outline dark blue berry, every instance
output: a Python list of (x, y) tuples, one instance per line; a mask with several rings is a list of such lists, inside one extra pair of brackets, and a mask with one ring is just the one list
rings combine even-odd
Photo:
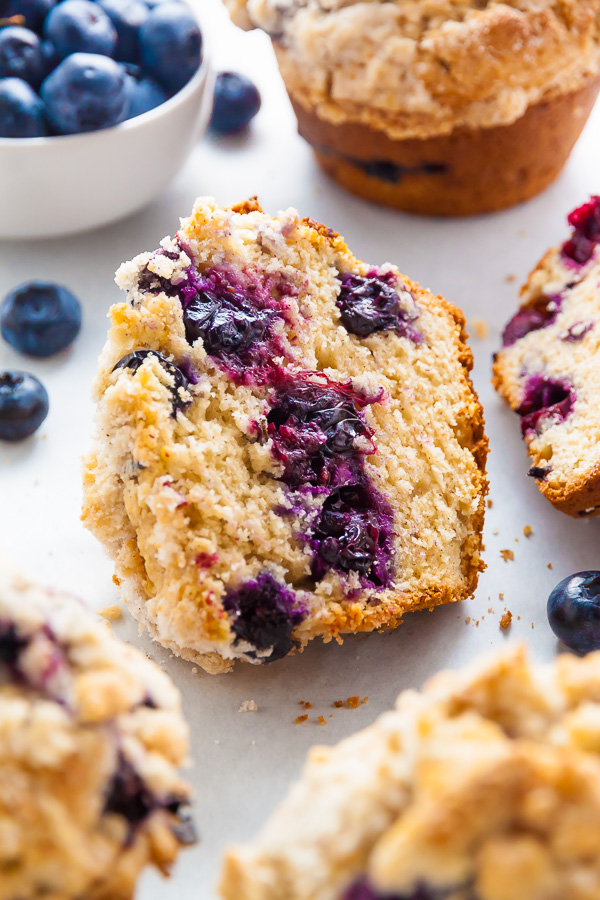
[(144, 75), (139, 67), (130, 64), (126, 68), (127, 73), (126, 86), (129, 104), (128, 119), (134, 118), (159, 106), (168, 99), (167, 95), (160, 85), (152, 79)]
[(554, 589), (549, 596), (547, 609), (549, 622), (554, 634), (571, 649), (583, 653), (600, 649), (600, 571), (591, 570), (577, 573), (562, 580)]
[(367, 276), (345, 273), (340, 276), (341, 286), (337, 304), (341, 314), (341, 321), (347, 331), (362, 338), (379, 331), (394, 330), (416, 343), (420, 342), (422, 338), (419, 332), (411, 323), (418, 315), (416, 311), (410, 314), (400, 306), (398, 294), (393, 285), (395, 276), (378, 275), (374, 273)]
[(568, 221), (573, 229), (571, 238), (562, 245), (562, 255), (578, 265), (586, 264), (592, 256), (596, 245), (600, 242), (600, 196), (592, 196), (589, 201), (573, 211), (568, 217)]
[(43, 103), (30, 85), (21, 79), (13, 78), (0, 79), (0, 138), (30, 138), (43, 136), (46, 132)]
[(46, 418), (49, 408), (48, 394), (42, 384), (33, 376), (27, 373), (18, 371), (5, 371), (0, 373), (0, 440), (13, 441), (18, 441), (28, 437), (34, 433)]
[(200, 66), (202, 58), (202, 36), (196, 20), (188, 9), (182, 4), (175, 2), (161, 4), (152, 9), (139, 30), (138, 35), (142, 67), (170, 93), (175, 93), (188, 83)]
[(44, 81), (41, 88), (41, 94), (49, 121), (58, 132), (64, 134), (87, 132), (116, 125), (128, 117), (128, 97), (126, 85), (126, 74), (122, 66), (109, 58), (95, 54), (75, 53), (64, 60)]
[(98, 4), (89, 0), (62, 0), (49, 14), (44, 23), (43, 37), (52, 43), (59, 57), (63, 59), (74, 53), (87, 53), (111, 56), (117, 44), (117, 32), (109, 17)]
[(69, 346), (76, 338), (81, 328), (82, 317), (81, 306), (74, 294), (65, 287), (51, 282), (34, 281), (22, 285), (9, 293), (0, 306), (0, 329), (5, 340), (18, 351), (34, 357), (46, 357), (54, 355)]
[(244, 357), (244, 352), (252, 349), (266, 338), (273, 315), (272, 311), (257, 308), (241, 290), (236, 290), (225, 277), (221, 277), (218, 273), (212, 272), (198, 285), (194, 298), (185, 304), (183, 318), (188, 342), (192, 344), (201, 337), (207, 353), (218, 358)]
[(12, 668), (16, 666), (19, 660), (21, 652), (28, 645), (28, 639), (19, 635), (13, 622), (9, 622), (0, 620), (0, 664)]
[(17, 26), (0, 29), (0, 78), (14, 77), (22, 79), (34, 87), (38, 87), (45, 73), (45, 62), (39, 37), (31, 30)]
[(174, 383), (171, 389), (172, 396), (173, 412), (174, 416), (178, 409), (183, 409), (188, 406), (190, 401), (183, 401), (180, 395), (180, 389), (187, 390), (191, 381), (182, 370), (157, 351), (146, 349), (134, 351), (121, 359), (114, 367), (113, 371), (122, 368), (128, 369), (134, 373), (142, 366), (148, 357), (155, 357), (168, 374), (173, 378)]
[(261, 99), (259, 91), (251, 80), (245, 76), (235, 72), (220, 72), (217, 77), (214, 91), (213, 108), (210, 121), (210, 130), (217, 134), (226, 135), (238, 133), (246, 128), (259, 111), (261, 104)]
[(557, 295), (545, 298), (538, 304), (521, 309), (509, 320), (502, 334), (502, 343), (504, 347), (511, 346), (531, 332), (545, 328), (555, 321), (560, 310), (561, 298)]
[(120, 752), (118, 758), (117, 767), (107, 788), (104, 812), (120, 815), (128, 821), (130, 825), (134, 827), (140, 824), (159, 805), (155, 797), (128, 759)]
[(113, 56), (119, 61), (135, 63), (139, 60), (139, 52), (138, 33), (139, 29), (149, 14), (149, 10), (144, 0), (97, 0), (97, 4), (104, 10), (111, 20), (117, 33), (117, 44)]
[(20, 15), (25, 16), (25, 25), (29, 28), (39, 32), (47, 15), (56, 4), (57, 0), (9, 0), (6, 9), (2, 8), (2, 13), (7, 16)]
[(520, 404), (516, 411), (521, 417), (521, 429), (524, 436), (537, 432), (543, 421), (551, 420), (556, 423), (564, 421), (571, 412), (575, 399), (573, 388), (561, 381), (540, 375), (534, 375), (529, 378), (524, 387), (523, 396)]
[(294, 627), (304, 619), (306, 611), (299, 607), (294, 593), (278, 582), (268, 573), (260, 573), (255, 580), (245, 582), (238, 589), (229, 589), (223, 597), (223, 606), (232, 618), (232, 630), (236, 637), (235, 643), (243, 642), (251, 645), (255, 649), (246, 653), (249, 657), (256, 658), (259, 650), (261, 659), (270, 662), (280, 659), (287, 655), (296, 644), (291, 637)]
[[(371, 438), (372, 431), (359, 413), (355, 401), (350, 393), (342, 388), (327, 387), (311, 382), (297, 382), (289, 385), (276, 396), (267, 417), (268, 433), (272, 440), (272, 451), (275, 458), (285, 466), (281, 480), (293, 488), (307, 483), (314, 486), (328, 486), (336, 482), (341, 460), (348, 460), (364, 451), (356, 451), (355, 442), (358, 437)], [(343, 467), (343, 478), (348, 472), (347, 462)]]
[(364, 485), (347, 485), (334, 490), (324, 501), (318, 526), (315, 532), (313, 542), (319, 558), (315, 574), (320, 576), (322, 564), (326, 569), (333, 568), (347, 572), (354, 571), (366, 576), (370, 574), (375, 561), (379, 536), (378, 524), (372, 513), (368, 492)]

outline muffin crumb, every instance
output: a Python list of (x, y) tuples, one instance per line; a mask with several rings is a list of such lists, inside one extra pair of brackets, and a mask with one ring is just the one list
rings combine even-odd
[(110, 621), (115, 621), (121, 618), (123, 613), (121, 607), (115, 603), (114, 605), (110, 605), (100, 610), (99, 610), (98, 614), (103, 618)]
[(508, 629), (510, 627), (512, 620), (512, 612), (506, 609), (499, 621), (500, 628), (504, 630)]
[(238, 710), (239, 713), (254, 712), (258, 711), (258, 706), (254, 700), (244, 700), (241, 704)]

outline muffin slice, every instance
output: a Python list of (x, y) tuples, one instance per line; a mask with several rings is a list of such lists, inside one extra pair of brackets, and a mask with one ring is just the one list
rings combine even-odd
[(494, 386), (521, 418), (521, 429), (532, 463), (528, 473), (557, 509), (577, 517), (597, 515), (600, 510), (600, 380), (597, 372), (600, 347), (600, 196), (590, 200), (568, 216), (573, 233), (566, 242), (548, 252), (533, 271), (521, 292), (523, 304), (504, 329), (502, 349), (494, 359)]
[(291, 211), (270, 218), (254, 201), (227, 210), (201, 199), (173, 241), (165, 238), (159, 251), (143, 254), (120, 268), (116, 278), (128, 297), (111, 310), (112, 327), (101, 360), (96, 392), (99, 407), (95, 443), (86, 463), (84, 520), (113, 556), (123, 596), (135, 616), (160, 643), (212, 672), (227, 671), (235, 658), (257, 663), (276, 660), (320, 634), (326, 641), (340, 634), (396, 625), (407, 611), (462, 599), (474, 591), (479, 570), (487, 448), (480, 407), (468, 377), (471, 360), (459, 311), (402, 276), (392, 265), (374, 267), (356, 260), (338, 234)]
[(197, 840), (188, 811), (190, 789), (177, 772), (187, 755), (188, 731), (182, 716), (179, 694), (166, 675), (140, 652), (116, 640), (108, 627), (73, 597), (37, 588), (26, 579), (2, 569), (0, 573), (0, 900), (132, 900), (141, 869), (150, 864), (166, 873), (182, 847)]
[(313, 747), (299, 780), (252, 844), (232, 848), (225, 858), (220, 891), (224, 900), (595, 900), (600, 894), (600, 653), (580, 659), (565, 655), (548, 667), (530, 664), (522, 647), (484, 660), (462, 671), (439, 673), (420, 694), (409, 690), (401, 695), (394, 710), (380, 717), (373, 725), (333, 747)]

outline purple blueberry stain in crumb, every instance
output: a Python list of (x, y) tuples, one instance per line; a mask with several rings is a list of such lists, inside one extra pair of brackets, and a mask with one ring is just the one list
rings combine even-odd
[(184, 372), (182, 367), (177, 366), (160, 353), (149, 349), (139, 349), (125, 356), (114, 366), (113, 371), (121, 368), (128, 369), (134, 374), (150, 356), (156, 358), (165, 371), (173, 378), (174, 384), (170, 390), (172, 397), (172, 415), (176, 416), (177, 410), (182, 411), (190, 405), (191, 401), (182, 399), (180, 390), (187, 390), (191, 380)]
[(540, 425), (545, 421), (552, 420), (555, 425), (562, 422), (569, 416), (575, 401), (575, 393), (572, 387), (563, 381), (540, 375), (533, 375), (526, 381), (521, 402), (515, 411), (521, 416), (521, 429), (523, 436), (538, 432)]
[(552, 324), (556, 319), (560, 311), (562, 297), (557, 294), (538, 300), (535, 304), (521, 309), (509, 320), (502, 334), (502, 347), (513, 346), (517, 341), (530, 333), (544, 328)]
[(319, 581), (331, 568), (346, 573), (356, 572), (367, 585), (384, 589), (390, 586), (392, 579), (393, 537), (393, 510), (382, 494), (378, 492), (363, 473), (362, 480), (339, 487), (332, 491), (323, 503), (319, 520), (310, 541), (314, 555), (312, 565), (312, 577)]
[(361, 876), (351, 884), (343, 894), (341, 900), (443, 900), (444, 897), (449, 895), (449, 891), (429, 890), (425, 885), (418, 886), (408, 894), (393, 893), (376, 891), (367, 878)]
[(223, 598), (223, 607), (230, 614), (232, 630), (235, 636), (234, 645), (243, 642), (255, 648), (245, 654), (249, 657), (270, 663), (286, 656), (297, 644), (292, 638), (293, 629), (304, 619), (307, 612), (293, 592), (267, 572), (262, 572), (253, 580), (248, 580), (236, 588), (228, 589)]
[(578, 265), (584, 265), (590, 260), (594, 252), (596, 244), (600, 243), (600, 196), (592, 196), (589, 201), (576, 209), (568, 216), (568, 221), (573, 230), (570, 238), (563, 244), (561, 249), (563, 260), (570, 261)]
[(594, 327), (595, 323), (592, 321), (581, 321), (575, 323), (563, 332), (560, 336), (561, 340), (574, 343), (582, 340)]
[(412, 324), (418, 317), (418, 309), (407, 289), (403, 287), (403, 293), (409, 299), (413, 309), (407, 310), (401, 306), (400, 297), (394, 286), (398, 283), (396, 275), (392, 272), (378, 274), (376, 270), (371, 270), (366, 276), (350, 273), (344, 273), (338, 276), (341, 285), (337, 305), (340, 310), (342, 323), (348, 332), (362, 338), (366, 337), (376, 332), (393, 330), (417, 344), (422, 343), (423, 337), (419, 330)]
[[(373, 431), (367, 423), (359, 407), (367, 405), (350, 388), (330, 382), (323, 384), (298, 378), (285, 380), (274, 396), (267, 417), (267, 433), (272, 440), (271, 455), (285, 467), (281, 478), (289, 487), (296, 488), (307, 484), (315, 487), (334, 486), (345, 481), (356, 467), (355, 460), (367, 453), (376, 452), (372, 440)], [(361, 446), (357, 446), (358, 439), (362, 439)]]

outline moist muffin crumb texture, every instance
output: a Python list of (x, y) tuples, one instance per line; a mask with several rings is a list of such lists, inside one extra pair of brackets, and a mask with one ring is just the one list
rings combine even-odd
[(164, 645), (213, 672), (228, 670), (237, 657), (256, 664), (279, 659), (317, 635), (327, 640), (339, 634), (395, 625), (406, 611), (461, 599), (473, 592), (479, 572), (486, 446), (481, 409), (468, 377), (472, 356), (465, 342), (463, 315), (448, 303), (427, 293), (388, 264), (375, 268), (357, 260), (336, 233), (291, 211), (270, 218), (254, 200), (227, 210), (201, 199), (174, 239), (122, 266), (116, 278), (128, 297), (110, 310), (112, 325), (96, 385), (98, 416), (94, 447), (86, 460), (84, 520), (113, 556), (123, 598), (143, 626)]

